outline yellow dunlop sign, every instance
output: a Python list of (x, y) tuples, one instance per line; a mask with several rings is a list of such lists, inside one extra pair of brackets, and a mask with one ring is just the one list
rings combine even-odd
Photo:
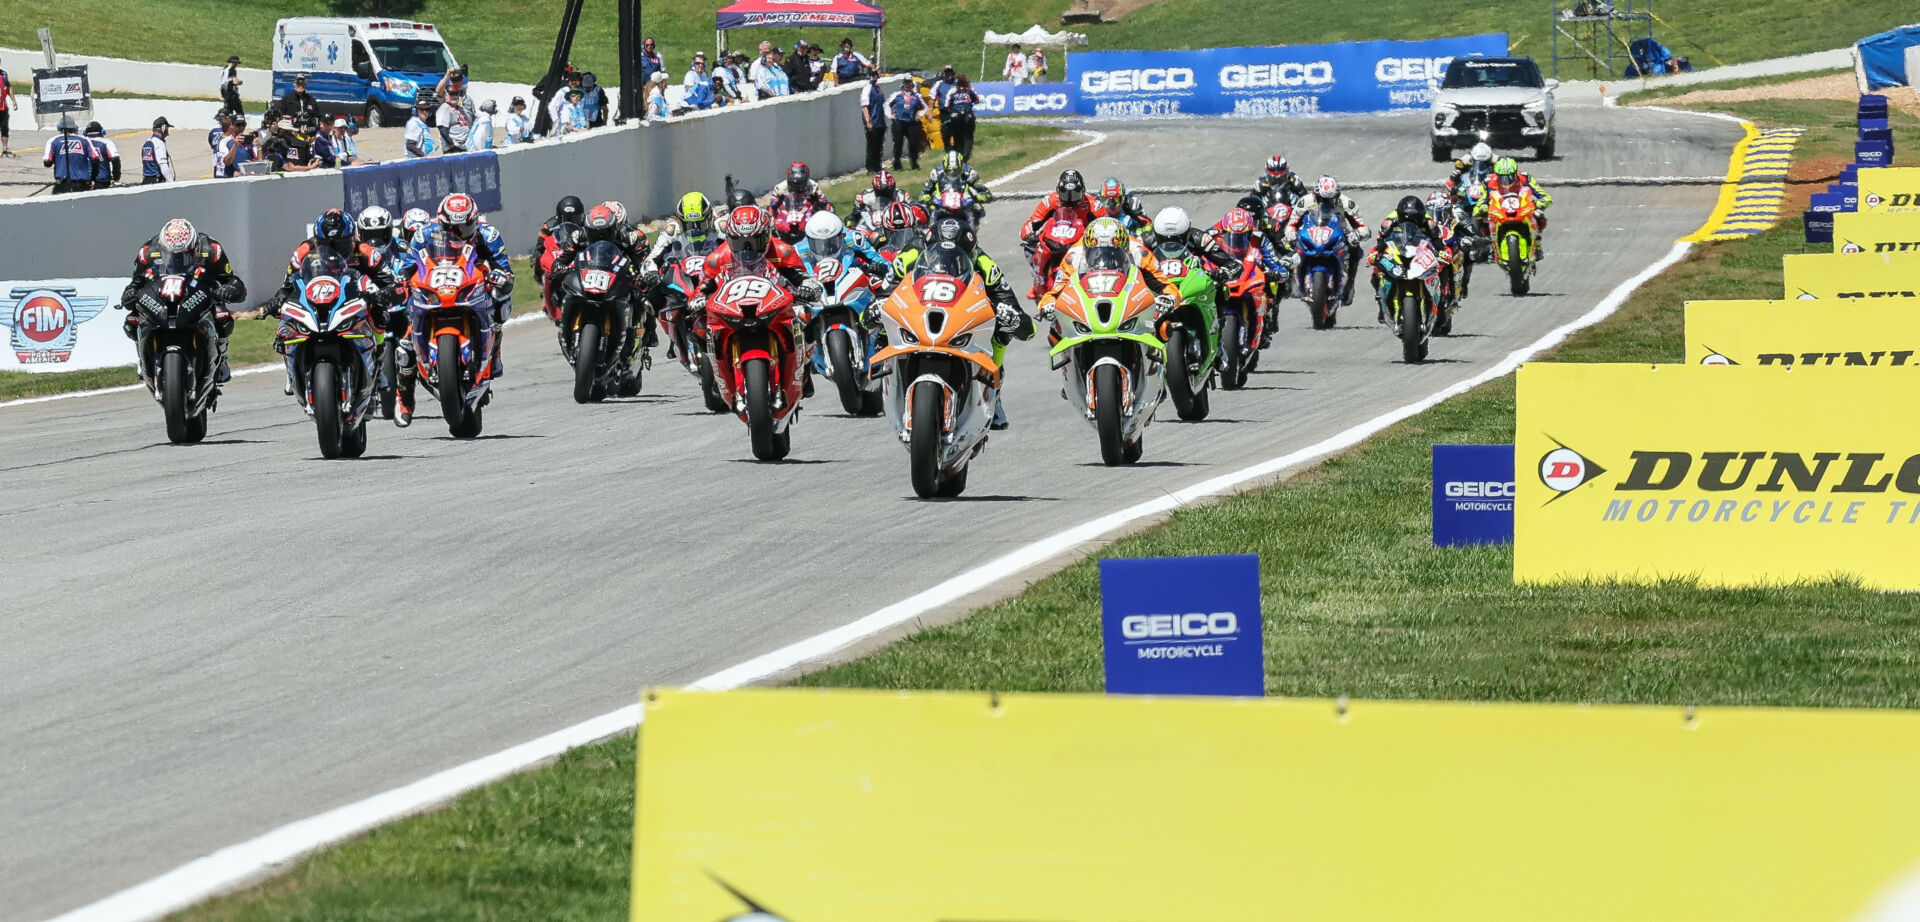
[(1296, 700), (758, 690), (650, 694), (639, 756), (633, 922), (1238, 922), (1244, 920), (1479, 922), (1838, 922), (1863, 918), (1877, 895), (1920, 871), (1920, 713), (1903, 712), (1615, 707)]
[(1786, 299), (1907, 298), (1920, 297), (1920, 253), (1825, 254), (1790, 254), (1783, 258)]
[(1920, 168), (1910, 167), (1864, 168), (1858, 171), (1858, 210), (1865, 214), (1920, 213)]
[(1690, 301), (1685, 304), (1685, 337), (1687, 361), (1692, 364), (1798, 367), (1853, 366), (1914, 369), (1920, 374), (1920, 306), (1903, 300), (1827, 301)]
[(1843, 365), (1807, 372), (1732, 367), (1528, 363), (1517, 379), (1514, 577), (1517, 583), (1552, 583), (1594, 579), (1646, 582), (1695, 577), (1706, 586), (1738, 586), (1850, 577), (1878, 589), (1920, 590), (1920, 431), (1911, 424), (1913, 406), (1920, 406), (1920, 376)]
[(1842, 254), (1875, 253), (1920, 253), (1920, 210), (1906, 213), (1880, 213), (1842, 212), (1834, 214), (1834, 252)]

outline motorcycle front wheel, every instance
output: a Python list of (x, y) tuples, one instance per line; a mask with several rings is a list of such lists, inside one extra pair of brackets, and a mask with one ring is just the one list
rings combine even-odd
[(910, 476), (916, 495), (922, 498), (934, 497), (939, 493), (941, 486), (941, 449), (943, 440), (944, 394), (939, 386), (931, 382), (920, 382), (909, 392), (912, 424), (909, 444)]
[(1106, 466), (1117, 466), (1126, 462), (1126, 446), (1123, 440), (1123, 424), (1119, 369), (1112, 365), (1101, 365), (1094, 370), (1095, 424), (1098, 432), (1102, 461)]
[(1195, 337), (1182, 327), (1176, 327), (1170, 331), (1167, 343), (1166, 385), (1180, 419), (1190, 421), (1204, 420), (1210, 412), (1210, 400), (1204, 378), (1195, 381), (1192, 375), (1197, 363), (1189, 353), (1197, 351), (1194, 344)]
[(1313, 328), (1317, 330), (1332, 329), (1335, 321), (1335, 309), (1333, 305), (1333, 298), (1326, 273), (1318, 272), (1312, 274), (1308, 302)]
[(169, 441), (175, 444), (188, 444), (200, 442), (206, 434), (205, 412), (190, 415), (188, 408), (189, 399), (186, 355), (179, 352), (169, 352), (163, 356), (161, 377), (164, 414)]
[(1512, 296), (1519, 297), (1527, 295), (1530, 289), (1530, 282), (1526, 273), (1527, 264), (1530, 254), (1523, 252), (1524, 242), (1520, 234), (1515, 233), (1507, 235), (1505, 250), (1506, 269), (1510, 280), (1510, 292)]
[(580, 404), (595, 402), (605, 398), (605, 390), (597, 387), (599, 356), (601, 345), (600, 329), (596, 323), (584, 323), (579, 329), (574, 359), (575, 381), (573, 387), (573, 399)]
[(772, 389), (769, 364), (767, 359), (751, 359), (744, 363), (743, 374), (747, 421), (753, 454), (758, 460), (771, 461), (783, 459), (790, 449), (790, 440), (782, 433), (776, 432), (772, 403)]
[(1222, 388), (1229, 390), (1239, 390), (1244, 384), (1248, 373), (1246, 351), (1242, 346), (1242, 321), (1237, 313), (1226, 313), (1221, 316), (1220, 339), (1221, 373), (1220, 379)]
[(323, 360), (314, 365), (310, 378), (313, 411), (320, 451), (324, 458), (335, 459), (341, 457), (345, 450), (339, 394), (338, 371), (331, 362)]
[(1418, 364), (1426, 359), (1428, 352), (1423, 320), (1424, 311), (1419, 297), (1414, 292), (1404, 292), (1399, 299), (1399, 335), (1403, 348), (1403, 361), (1409, 364)]
[(832, 367), (832, 378), (836, 386), (843, 409), (848, 415), (859, 416), (871, 415), (868, 411), (868, 402), (854, 366), (852, 339), (844, 328), (828, 331), (826, 345), (828, 358)]

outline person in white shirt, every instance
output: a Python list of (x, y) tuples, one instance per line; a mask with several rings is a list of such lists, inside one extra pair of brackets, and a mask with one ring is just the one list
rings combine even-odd
[(669, 117), (669, 105), (665, 93), (667, 86), (667, 75), (663, 72), (655, 72), (651, 78), (647, 91), (645, 108), (649, 119), (662, 120)]
[(548, 102), (548, 115), (552, 124), (548, 133), (553, 136), (559, 136), (563, 108), (566, 103), (568, 94), (574, 90), (581, 90), (584, 97), (583, 80), (583, 73), (571, 70), (566, 76), (566, 86), (557, 90)]
[(469, 132), (467, 149), (474, 151), (488, 150), (494, 147), (496, 103), (490, 99), (482, 102)]
[(564, 136), (588, 130), (589, 124), (581, 102), (585, 92), (576, 86), (568, 90), (555, 126), (555, 137)]
[(684, 89), (690, 90), (696, 86), (710, 85), (711, 76), (708, 72), (706, 59), (704, 53), (696, 53), (687, 72), (681, 82)]
[(1016, 85), (1026, 83), (1028, 78), (1027, 56), (1023, 53), (1019, 44), (1014, 44), (1006, 59), (1002, 75)]
[(409, 158), (419, 158), (432, 155), (435, 151), (436, 140), (430, 124), (432, 109), (431, 97), (422, 96), (416, 100), (414, 113), (405, 126), (404, 139), (406, 153)]
[(511, 145), (531, 142), (533, 133), (533, 121), (526, 113), (527, 104), (524, 98), (515, 96), (510, 103), (510, 112), (505, 122), (505, 145)]

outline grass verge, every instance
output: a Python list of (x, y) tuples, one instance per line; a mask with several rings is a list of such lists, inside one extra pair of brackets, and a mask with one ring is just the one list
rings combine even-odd
[[(1278, 695), (1732, 705), (1920, 707), (1920, 654), (1910, 640), (1920, 628), (1920, 596), (1872, 593), (1839, 583), (1770, 590), (1703, 589), (1682, 581), (1653, 586), (1515, 587), (1510, 546), (1439, 550), (1429, 545), (1429, 446), (1435, 442), (1501, 443), (1513, 440), (1514, 383), (1510, 376), (1451, 399), (1283, 483), (1185, 511), (1102, 552), (1101, 556), (1260, 553), (1269, 693)], [(178, 915), (181, 921), (615, 919), (625, 910), (636, 740), (624, 737), (571, 752), (556, 763), (464, 796), (444, 811), (396, 823), (303, 861), (285, 877)], [(1097, 563), (1090, 559), (1039, 582), (1020, 595), (857, 660), (801, 678), (805, 686), (1097, 692), (1102, 686)], [(1797, 220), (1766, 234), (1702, 247), (1636, 292), (1615, 316), (1572, 337), (1547, 358), (1564, 362), (1681, 362), (1683, 302), (1690, 299), (1780, 297), (1782, 255), (1803, 250)], [(1901, 143), (1920, 143), (1909, 125)]]
[(1764, 86), (1776, 86), (1782, 83), (1851, 73), (1850, 69), (1840, 69), (1813, 71), (1784, 76), (1776, 75), (1680, 85), (1661, 85), (1619, 93), (1614, 99), (1616, 103), (1623, 105), (1643, 104), (1690, 94), (1695, 92), (1733, 90)]

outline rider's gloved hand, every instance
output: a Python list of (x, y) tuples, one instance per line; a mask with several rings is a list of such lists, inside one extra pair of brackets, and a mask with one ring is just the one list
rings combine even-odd
[(490, 284), (497, 296), (504, 296), (510, 294), (514, 285), (514, 276), (509, 272), (497, 269), (492, 271), (489, 277)]
[(820, 282), (816, 279), (810, 277), (803, 280), (796, 289), (796, 295), (798, 299), (806, 301), (820, 301), (824, 294), (824, 289)]

